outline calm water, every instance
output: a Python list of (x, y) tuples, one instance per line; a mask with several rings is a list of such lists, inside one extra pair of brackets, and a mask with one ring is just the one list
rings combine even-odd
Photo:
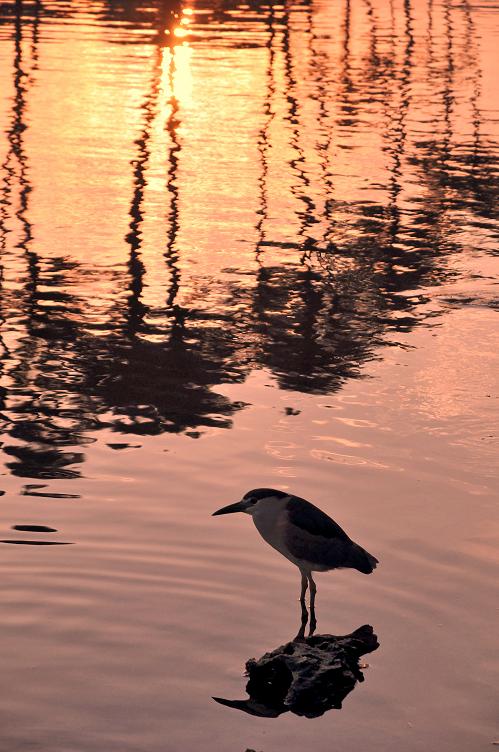
[[(0, 420), (3, 430), (0, 488), (1, 642), (0, 749), (60, 752), (332, 751), (479, 752), (499, 740), (497, 720), (497, 424), (497, 298), (498, 129), (497, 66), (499, 4), (421, 0), (315, 0), (279, 3), (202, 0), (189, 4), (118, 0), (33, 2), (0, 5)], [(343, 634), (372, 623), (381, 645), (343, 709), (311, 721), (288, 714), (274, 720), (256, 718), (214, 703), (211, 697), (244, 698), (243, 663), (290, 639), (298, 631), (298, 572), (261, 541), (247, 517), (212, 518), (209, 513), (257, 485), (289, 488), (322, 506), (383, 563), (369, 579), (351, 571), (318, 576), (318, 631)], [(57, 532), (15, 528), (42, 525)]]

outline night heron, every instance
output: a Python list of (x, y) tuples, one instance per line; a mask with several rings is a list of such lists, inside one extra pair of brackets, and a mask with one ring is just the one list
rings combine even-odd
[(334, 520), (310, 502), (286, 492), (267, 488), (251, 490), (238, 502), (224, 507), (215, 512), (213, 516), (239, 512), (244, 512), (251, 515), (256, 527), (265, 541), (298, 567), (301, 573), (301, 595), (300, 600), (304, 609), (307, 587), (310, 586), (310, 606), (313, 616), (315, 601), (316, 585), (312, 577), (313, 571), (326, 571), (339, 568), (352, 568), (369, 575), (377, 565), (378, 560), (350, 538)]

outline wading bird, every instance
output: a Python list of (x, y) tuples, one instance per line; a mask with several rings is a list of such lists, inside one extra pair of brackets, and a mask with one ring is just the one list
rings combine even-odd
[(305, 595), (309, 584), (310, 591), (311, 625), (315, 622), (314, 608), (315, 604), (316, 585), (312, 577), (313, 571), (326, 571), (339, 568), (353, 568), (365, 574), (371, 574), (379, 561), (359, 545), (350, 539), (340, 526), (321, 510), (306, 500), (285, 492), (273, 489), (263, 488), (249, 491), (241, 501), (224, 507), (214, 512), (213, 516), (239, 512), (250, 514), (259, 532), (265, 541), (298, 567), (301, 573), (301, 595), (302, 613), (305, 608)]

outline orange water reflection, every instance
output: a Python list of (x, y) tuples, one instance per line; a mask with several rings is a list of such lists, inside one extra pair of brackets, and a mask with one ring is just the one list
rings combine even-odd
[[(9, 450), (22, 459), (12, 466), (19, 474), (72, 477), (76, 454), (53, 448), (60, 442), (80, 446), (86, 424), (139, 433), (179, 432), (204, 426), (228, 427), (243, 403), (222, 397), (216, 385), (242, 382), (253, 369), (265, 368), (277, 378), (280, 388), (328, 394), (362, 373), (365, 363), (381, 356), (383, 344), (406, 334), (444, 309), (471, 303), (493, 304), (488, 261), (495, 248), (497, 152), (492, 137), (489, 49), (485, 17), (466, 4), (305, 3), (296, 5), (201, 5), (121, 3), (28, 6), (11, 4), (2, 22), (3, 92), (1, 119), (4, 129), (0, 214), (3, 374), (8, 433), (28, 436)], [(436, 305), (428, 290), (440, 287), (444, 292)], [(68, 410), (71, 416), (60, 429), (60, 412)]]
[[(13, 466), (20, 475), (69, 476), (78, 470), (61, 469), (82, 455), (55, 449), (59, 441), (79, 447), (86, 424), (139, 433), (179, 432), (204, 426), (228, 426), (243, 404), (222, 397), (216, 385), (242, 382), (253, 369), (267, 368), (282, 389), (331, 394), (381, 354), (383, 345), (407, 334), (443, 310), (470, 304), (492, 305), (489, 260), (495, 249), (497, 151), (492, 136), (489, 39), (484, 16), (467, 4), (308, 2), (296, 5), (202, 5), (121, 3), (58, 5), (17, 3), (2, 17), (2, 124), (6, 134), (1, 155), (0, 245), (2, 256), (2, 377), (8, 433), (28, 438), (8, 451), (28, 458)], [(60, 413), (69, 410), (71, 417), (59, 429)], [(441, 288), (439, 300), (428, 291)]]

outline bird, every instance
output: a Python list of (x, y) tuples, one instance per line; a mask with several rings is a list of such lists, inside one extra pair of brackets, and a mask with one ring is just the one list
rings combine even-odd
[(364, 574), (371, 574), (378, 564), (378, 559), (352, 540), (338, 524), (323, 511), (308, 501), (285, 491), (268, 488), (258, 488), (247, 492), (240, 501), (223, 507), (214, 512), (213, 516), (242, 512), (251, 515), (258, 531), (265, 541), (290, 561), (297, 566), (301, 574), (301, 590), (300, 599), (303, 613), (307, 588), (310, 587), (310, 606), (312, 619), (315, 623), (315, 599), (317, 588), (311, 572), (348, 568), (353, 568)]

